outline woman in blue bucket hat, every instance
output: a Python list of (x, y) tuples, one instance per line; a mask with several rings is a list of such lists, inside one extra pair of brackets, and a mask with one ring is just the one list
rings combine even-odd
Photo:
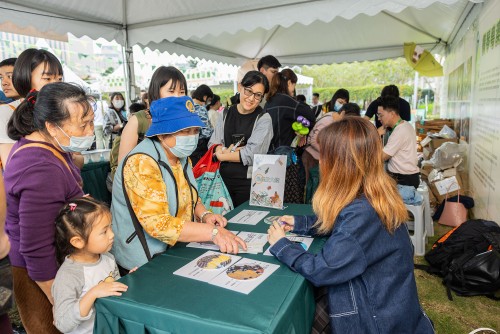
[(187, 96), (162, 98), (153, 102), (150, 108), (152, 123), (143, 141), (138, 145), (119, 163), (113, 184), (113, 196), (111, 209), (113, 217), (113, 228), (115, 239), (112, 251), (119, 265), (124, 273), (136, 266), (141, 266), (156, 255), (165, 252), (169, 246), (173, 246), (177, 242), (198, 242), (213, 241), (222, 252), (237, 253), (240, 245), (246, 250), (245, 242), (226, 229), (227, 220), (223, 217), (206, 210), (199, 198), (191, 165), (188, 158), (197, 146), (199, 130), (203, 123), (195, 112), (193, 100)]

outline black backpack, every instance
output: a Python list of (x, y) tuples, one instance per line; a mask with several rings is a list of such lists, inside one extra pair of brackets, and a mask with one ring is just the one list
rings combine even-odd
[(439, 238), (425, 257), (430, 266), (415, 265), (416, 269), (423, 269), (430, 273), (443, 277), (443, 283), (447, 288), (448, 298), (452, 300), (451, 289), (459, 296), (468, 296), (483, 295), (498, 300), (494, 293), (500, 289), (500, 227), (494, 221), (480, 220), (468, 220)]

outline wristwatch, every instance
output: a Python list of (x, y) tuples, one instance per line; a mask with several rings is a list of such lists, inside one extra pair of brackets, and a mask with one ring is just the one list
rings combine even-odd
[(211, 239), (213, 242), (215, 238), (219, 232), (218, 227), (214, 227), (211, 233)]

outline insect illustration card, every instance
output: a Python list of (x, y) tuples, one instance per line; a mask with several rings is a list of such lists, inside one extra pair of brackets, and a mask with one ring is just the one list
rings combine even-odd
[(255, 154), (254, 160), (251, 185), (250, 204), (251, 205), (283, 209), (283, 204), (287, 157), (284, 155), (265, 155)]
[(214, 278), (239, 260), (241, 257), (229, 254), (227, 254), (211, 251), (205, 253), (174, 272), (175, 275), (177, 275), (193, 279), (207, 282)]
[(264, 262), (246, 258), (243, 258), (236, 263), (231, 265), (211, 281), (208, 283), (221, 287), (245, 294), (249, 294), (253, 290), (279, 268), (279, 265)]

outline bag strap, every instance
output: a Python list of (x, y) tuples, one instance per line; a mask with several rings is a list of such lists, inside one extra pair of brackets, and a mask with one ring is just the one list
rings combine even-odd
[(457, 185), (458, 186), (457, 193), (457, 203), (460, 203), (460, 187), (458, 183), (457, 182), (453, 182), (448, 186), (447, 191), (445, 197), (445, 202), (447, 201), (450, 190), (453, 185)]
[(128, 245), (134, 238), (136, 235), (139, 239), (141, 244), (147, 258), (148, 262), (152, 259), (150, 251), (145, 237), (144, 230), (137, 217), (131, 205), (130, 200), (126, 191), (125, 183), (124, 178), (123, 168), (130, 157), (134, 155), (140, 153), (136, 153), (128, 156), (124, 160), (122, 166), (122, 185), (124, 197), (125, 199), (130, 216), (131, 216), (135, 231), (125, 240)]
[(216, 165), (218, 169), (220, 165), (220, 163), (217, 159), (216, 163), (213, 158), (214, 154), (215, 151), (218, 146), (223, 146), (220, 144), (213, 144), (208, 150), (207, 154), (209, 154), (208, 164), (207, 164), (206, 168), (208, 171), (212, 170), (213, 166)]
[(7, 163), (9, 163), (13, 156), (18, 152), (26, 148), (35, 147), (37, 147), (45, 149), (52, 152), (54, 156), (62, 162), (71, 173), (71, 169), (69, 165), (60, 152), (59, 152), (55, 149), (45, 144), (41, 143), (29, 143), (20, 147), (15, 151), (12, 154), (9, 158)]
[[(166, 169), (169, 174), (173, 180), (175, 187), (176, 202), (177, 206), (176, 207), (175, 216), (177, 216), (179, 207), (179, 202), (178, 187), (177, 182), (173, 173), (169, 165), (162, 160), (160, 153), (154, 142), (153, 141), (153, 145), (157, 153), (158, 157), (157, 161), (158, 165)], [(191, 183), (189, 178), (187, 174), (187, 168), (189, 164), (188, 158), (186, 158), (186, 162), (183, 167), (183, 174), (185, 178), (189, 188), (192, 206), (191, 211), (191, 221), (194, 221), (194, 211), (195, 207), (193, 193), (192, 189), (195, 187)], [(199, 196), (197, 190), (197, 201)]]

